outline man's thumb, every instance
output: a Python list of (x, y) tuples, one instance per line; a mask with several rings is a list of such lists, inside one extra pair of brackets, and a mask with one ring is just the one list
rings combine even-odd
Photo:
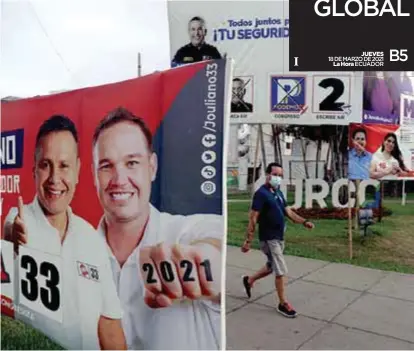
[(23, 204), (24, 206), (22, 196), (19, 196), (18, 199), (18, 215), (23, 221)]

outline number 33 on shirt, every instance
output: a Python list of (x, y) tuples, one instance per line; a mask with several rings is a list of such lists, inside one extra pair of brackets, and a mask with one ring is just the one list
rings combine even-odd
[(213, 298), (218, 296), (220, 292), (221, 274), (221, 252), (216, 248), (207, 244), (194, 246), (177, 244), (173, 245), (162, 243), (155, 246), (147, 247), (141, 249), (139, 255), (140, 268), (145, 290), (144, 297), (145, 303), (152, 308), (160, 308), (170, 306), (174, 300), (186, 297), (192, 300), (202, 298)]

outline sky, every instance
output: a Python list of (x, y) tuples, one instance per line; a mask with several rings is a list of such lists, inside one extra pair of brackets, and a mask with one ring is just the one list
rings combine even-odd
[(1, 97), (10, 96), (25, 97), (48, 94), (53, 91), (68, 90), (105, 84), (133, 78), (138, 75), (137, 62), (138, 52), (141, 52), (141, 73), (146, 74), (169, 68), (169, 37), (166, 0), (34, 0), (30, 1), (18, 0), (1, 0), (1, 35), (0, 72), (1, 76), (0, 91)]
[(137, 77), (137, 53), (141, 52), (142, 75), (169, 68), (170, 50), (166, 0), (1, 0), (0, 61), (0, 97), (11, 96), (25, 97), (48, 94), (53, 91), (68, 90), (116, 82)]

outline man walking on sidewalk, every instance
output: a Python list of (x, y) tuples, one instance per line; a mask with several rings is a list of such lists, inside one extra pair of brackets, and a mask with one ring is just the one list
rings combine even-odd
[(283, 254), (284, 248), (284, 234), (286, 230), (285, 216), (298, 224), (302, 224), (306, 229), (314, 229), (314, 224), (303, 218), (294, 212), (291, 208), (287, 207), (287, 203), (280, 189), (280, 185), (283, 177), (283, 169), (281, 165), (277, 163), (270, 163), (266, 169), (266, 182), (255, 192), (249, 216), (249, 223), (247, 231), (247, 237), (242, 247), (242, 252), (246, 253), (250, 250), (257, 222), (259, 223), (259, 235), (260, 247), (262, 251), (267, 257), (267, 263), (261, 269), (251, 276), (243, 276), (243, 283), (247, 296), (251, 298), (251, 290), (256, 280), (266, 277), (273, 272), (275, 276), (275, 285), (279, 300), (277, 311), (283, 315), (292, 318), (298, 315), (286, 298), (285, 293), (285, 285), (284, 278), (287, 273), (287, 269)]

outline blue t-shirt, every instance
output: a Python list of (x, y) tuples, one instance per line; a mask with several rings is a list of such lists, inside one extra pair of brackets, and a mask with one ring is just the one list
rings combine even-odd
[(285, 209), (287, 204), (282, 192), (279, 189), (273, 193), (266, 185), (262, 185), (254, 194), (252, 205), (252, 210), (260, 212), (258, 221), (259, 225), (259, 240), (262, 241), (278, 239), (279, 240), (284, 240), (284, 234), (286, 225), (285, 220)]

